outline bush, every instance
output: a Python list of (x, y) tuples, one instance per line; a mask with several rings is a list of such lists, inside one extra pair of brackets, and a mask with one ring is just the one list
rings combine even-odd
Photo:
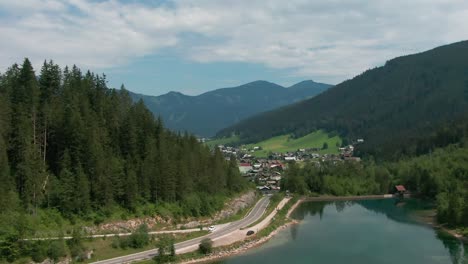
[(72, 237), (71, 239), (67, 241), (68, 246), (70, 250), (71, 256), (77, 259), (80, 259), (84, 253), (86, 249), (86, 248), (83, 244), (83, 236), (82, 232), (80, 228), (75, 228), (72, 233)]
[(55, 262), (56, 262), (62, 257), (66, 256), (66, 248), (64, 242), (61, 240), (57, 240), (59, 241), (54, 241), (50, 243), (47, 253), (47, 256)]
[(144, 224), (139, 226), (137, 230), (130, 235), (128, 239), (129, 241), (129, 246), (133, 248), (142, 248), (147, 245), (149, 244), (149, 237), (148, 230), (149, 232), (147, 225)]
[(134, 248), (142, 248), (148, 245), (150, 241), (150, 236), (148, 233), (149, 229), (148, 229), (147, 225), (143, 224), (138, 227), (130, 236), (126, 237), (120, 237), (116, 236), (112, 242), (111, 246), (114, 248), (121, 247), (119, 248), (125, 249), (129, 247)]
[(213, 246), (213, 241), (209, 238), (204, 238), (199, 245), (199, 249), (200, 253), (204, 254), (208, 254), (212, 252)]
[(323, 150), (328, 149), (328, 143), (326, 142), (324, 142), (322, 148)]
[(153, 259), (158, 263), (162, 263), (173, 262), (175, 259), (175, 250), (174, 239), (172, 236), (168, 235), (164, 235), (160, 236), (156, 245), (158, 249), (158, 255)]
[(113, 239), (111, 245), (112, 248), (116, 249), (120, 247), (121, 247), (120, 239), (119, 236), (116, 235)]
[(42, 262), (46, 259), (47, 255), (47, 247), (44, 242), (40, 241), (37, 241), (39, 242), (33, 243), (31, 250), (31, 257), (34, 262)]

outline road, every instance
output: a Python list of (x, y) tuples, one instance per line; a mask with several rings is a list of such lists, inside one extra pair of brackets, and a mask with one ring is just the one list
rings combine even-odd
[[(270, 200), (268, 196), (265, 196), (257, 202), (257, 203), (248, 215), (242, 219), (231, 223), (220, 228), (209, 234), (204, 236), (185, 241), (175, 244), (176, 251), (178, 254), (192, 251), (197, 249), (202, 239), (207, 238), (211, 238), (213, 241), (227, 235), (251, 224), (255, 222), (261, 218), (265, 211), (267, 207)], [(94, 264), (107, 264), (128, 263), (134, 261), (141, 260), (150, 259), (157, 255), (158, 250), (156, 249), (149, 250), (128, 255), (105, 260), (94, 262)]]

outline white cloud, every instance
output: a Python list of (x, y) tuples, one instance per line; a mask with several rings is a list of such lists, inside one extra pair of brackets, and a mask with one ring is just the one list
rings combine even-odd
[(256, 63), (279, 69), (293, 69), (298, 76), (311, 77), (318, 76), (320, 81), (337, 82), (380, 64), (393, 57), (424, 50), (442, 44), (468, 39), (468, 2), (463, 0), (386, 0), (376, 1), (354, 0), (341, 1), (335, 0), (324, 1), (292, 0), (246, 0), (228, 1), (206, 0), (179, 0), (153, 7), (142, 3), (126, 3), (115, 0), (93, 1), (89, 0), (47, 1), (32, 0), (16, 1), (0, 0), (0, 8), (3, 14), (0, 18), (0, 67), (5, 67), (27, 55), (37, 63), (50, 57), (61, 64), (76, 64), (94, 69), (99, 69), (123, 65), (137, 58), (159, 52), (163, 49), (171, 49), (181, 57), (201, 62), (238, 61)]

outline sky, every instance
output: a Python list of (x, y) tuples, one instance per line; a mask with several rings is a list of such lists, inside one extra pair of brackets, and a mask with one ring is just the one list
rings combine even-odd
[(235, 86), (257, 80), (265, 80), (288, 86), (303, 80), (337, 84), (370, 68), (380, 66), (393, 57), (424, 51), (438, 46), (468, 39), (468, 1), (464, 0), (289, 0), (149, 0), (145, 1), (125, 0), (0, 0), (0, 73), (16, 62), (21, 63), (26, 56), (30, 59), (38, 72), (43, 61), (51, 59), (62, 67), (75, 64), (83, 69), (106, 74), (109, 86), (118, 88), (123, 83), (128, 90), (151, 95), (159, 95), (171, 91), (179, 91), (186, 94), (195, 95), (218, 88)]

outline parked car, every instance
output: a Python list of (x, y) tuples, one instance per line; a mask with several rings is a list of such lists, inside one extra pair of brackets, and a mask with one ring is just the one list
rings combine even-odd
[(209, 226), (208, 229), (211, 233), (212, 232), (215, 230), (215, 226)]
[(255, 233), (253, 230), (249, 230), (247, 233), (247, 236), (249, 236)]

